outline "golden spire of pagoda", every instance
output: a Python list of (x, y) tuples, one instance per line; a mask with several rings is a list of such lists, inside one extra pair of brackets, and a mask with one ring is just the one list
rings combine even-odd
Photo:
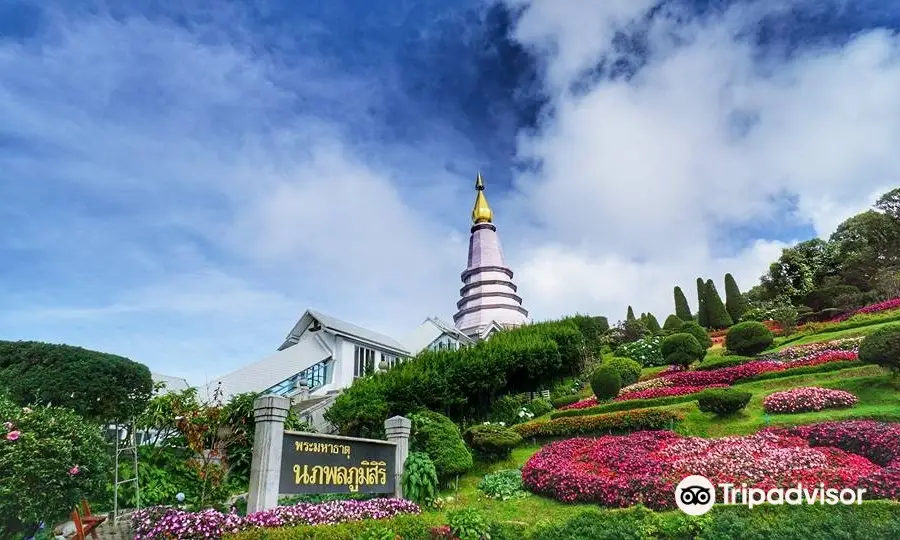
[(492, 211), (489, 206), (484, 193), (484, 183), (480, 172), (478, 172), (475, 186), (477, 193), (475, 204), (472, 213), (472, 219), (474, 224), (483, 223), (491, 223), (493, 215)]

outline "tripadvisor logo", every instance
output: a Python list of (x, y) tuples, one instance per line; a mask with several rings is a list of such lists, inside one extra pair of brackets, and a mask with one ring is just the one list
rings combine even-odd
[[(824, 504), (830, 505), (843, 504), (861, 504), (866, 489), (846, 489), (826, 488), (822, 483), (812, 489), (800, 483), (791, 488), (773, 488), (766, 490), (759, 488), (748, 488), (746, 484), (739, 486), (729, 483), (721, 483), (717, 485), (721, 493), (721, 504), (744, 504), (750, 508), (765, 503), (777, 505)], [(692, 475), (684, 478), (675, 488), (675, 500), (677, 507), (688, 515), (697, 516), (707, 513), (716, 502), (716, 489), (708, 479), (699, 475)]]

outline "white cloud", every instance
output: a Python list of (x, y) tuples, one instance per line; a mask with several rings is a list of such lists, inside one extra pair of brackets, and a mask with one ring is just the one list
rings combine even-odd
[[(712, 277), (721, 286), (722, 274), (732, 271), (746, 290), (778, 254), (778, 243), (759, 241), (730, 258), (711, 251), (723, 226), (773, 219), (779, 207), (775, 201), (786, 193), (798, 198), (795, 220), (813, 225), (818, 234), (827, 236), (839, 222), (871, 204), (877, 194), (895, 186), (900, 170), (895, 150), (900, 146), (900, 40), (886, 31), (862, 33), (842, 47), (805, 50), (784, 59), (767, 58), (740, 36), (773, 5), (760, 3), (686, 25), (678, 14), (658, 16), (649, 34), (649, 61), (632, 80), (605, 81), (584, 93), (552, 92), (553, 112), (536, 136), (522, 138), (519, 154), (542, 163), (541, 171), (525, 173), (518, 180), (521, 201), (544, 227), (551, 244), (518, 255), (525, 299), (535, 314), (554, 315), (575, 310), (607, 312), (614, 319), (622, 317), (628, 303), (639, 311), (654, 309), (661, 315), (672, 311), (671, 289), (676, 283), (691, 292), (696, 276)], [(612, 51), (610, 32), (647, 13), (642, 3), (579, 2), (577, 11), (566, 3), (531, 1), (528, 6), (515, 34), (524, 44), (544, 51), (546, 84), (552, 89), (566, 88), (581, 72)], [(741, 116), (756, 123), (744, 137), (734, 121)]]

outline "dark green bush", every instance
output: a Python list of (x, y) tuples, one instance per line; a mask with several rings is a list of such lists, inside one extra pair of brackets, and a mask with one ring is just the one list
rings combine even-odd
[(509, 428), (495, 424), (473, 426), (467, 429), (463, 435), (464, 440), (481, 460), (491, 462), (502, 460), (509, 457), (512, 450), (522, 442), (521, 435)]
[(549, 400), (542, 398), (535, 398), (525, 406), (534, 414), (535, 417), (539, 417), (544, 415), (553, 410), (553, 405)]
[(712, 341), (706, 329), (702, 327), (695, 321), (690, 321), (684, 323), (679, 330), (678, 333), (687, 333), (693, 335), (704, 349), (709, 349), (712, 345)]
[(701, 360), (707, 352), (691, 334), (683, 333), (679, 333), (665, 337), (661, 344), (661, 350), (666, 362), (672, 365), (690, 366), (693, 362)]
[(725, 356), (707, 356), (701, 364), (694, 369), (699, 370), (711, 370), (740, 365), (754, 360), (754, 358), (750, 357), (735, 355), (727, 355)]
[(706, 283), (707, 292), (706, 297), (708, 320), (708, 324), (710, 328), (719, 329), (729, 328), (733, 323), (733, 321), (727, 310), (725, 305), (716, 289), (714, 282), (710, 279)]
[(857, 287), (850, 285), (836, 285), (836, 286), (814, 289), (808, 293), (803, 299), (803, 304), (809, 307), (812, 311), (817, 312), (828, 309), (835, 309), (838, 307), (835, 300), (842, 295), (854, 295), (860, 292)]
[(604, 401), (617, 396), (622, 386), (622, 380), (617, 369), (609, 365), (601, 365), (592, 373), (590, 382), (591, 388), (598, 401)]
[(466, 447), (458, 427), (447, 417), (435, 412), (426, 410), (410, 415), (410, 419), (413, 424), (411, 450), (425, 452), (431, 459), (435, 466), (438, 476), (442, 481), (447, 480), (464, 473), (472, 468), (473, 462), (472, 455)]
[(859, 352), (859, 357), (861, 361), (872, 364), (876, 364), (892, 370), (895, 374), (900, 372), (900, 326), (888, 326), (877, 330), (865, 337), (860, 345)]
[(603, 364), (611, 366), (619, 373), (621, 380), (621, 384), (623, 387), (637, 382), (640, 376), (642, 368), (641, 364), (629, 358), (619, 357), (610, 357), (603, 360)]
[(645, 325), (650, 332), (654, 334), (657, 334), (661, 332), (661, 328), (659, 322), (652, 313), (647, 313), (645, 319)]
[(20, 405), (49, 404), (69, 408), (86, 418), (97, 421), (130, 420), (144, 409), (153, 391), (153, 383), (150, 371), (146, 366), (120, 356), (67, 345), (61, 345), (30, 341), (0, 341), (0, 388), (4, 388), (12, 400)]
[(747, 321), (735, 325), (728, 330), (725, 341), (726, 347), (729, 352), (739, 355), (746, 356), (753, 356), (765, 350), (773, 344), (774, 336), (770, 330), (762, 323), (754, 321)]
[(747, 301), (741, 293), (739, 288), (732, 274), (726, 273), (724, 278), (726, 297), (726, 308), (733, 322), (738, 322), (749, 307)]
[(487, 520), (479, 511), (474, 508), (465, 508), (451, 511), (447, 515), (448, 524), (453, 535), (460, 540), (481, 540), (489, 532), (490, 526)]
[(518, 394), (516, 395), (504, 395), (497, 398), (491, 408), (488, 418), (493, 422), (502, 422), (511, 425), (522, 421), (518, 416), (519, 410), (528, 404), (527, 394)]
[(746, 407), (753, 395), (748, 392), (744, 392), (728, 388), (705, 389), (697, 398), (699, 409), (704, 412), (711, 412), (721, 416), (732, 414)]
[(573, 394), (574, 395), (557, 398), (552, 400), (552, 404), (555, 409), (559, 409), (565, 406), (576, 402), (582, 399), (579, 395)]
[(684, 321), (675, 315), (671, 313), (665, 320), (663, 325), (662, 330), (668, 332), (674, 332), (679, 330), (683, 325)]
[(683, 321), (692, 321), (693, 317), (686, 298), (682, 290), (679, 286), (675, 286), (674, 289), (675, 316)]

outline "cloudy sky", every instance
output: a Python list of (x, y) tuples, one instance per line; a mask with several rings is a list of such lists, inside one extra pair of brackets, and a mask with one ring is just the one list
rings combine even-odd
[(627, 304), (663, 317), (672, 310), (671, 288), (678, 283), (692, 293), (694, 279), (731, 273), (748, 289), (785, 244), (829, 232), (898, 182), (900, 153), (900, 6), (883, 0), (702, 1), (600, 0), (309, 0), (195, 0), (180, 8), (159, 0), (2, 0), (0, 15), (0, 339), (29, 339), (74, 344), (128, 356), (157, 370), (201, 382), (272, 352), (307, 306), (385, 333), (401, 335), (430, 315), (452, 316), (464, 266), (475, 171), (483, 170), (505, 251), (528, 309), (537, 320), (578, 312), (623, 318)]

